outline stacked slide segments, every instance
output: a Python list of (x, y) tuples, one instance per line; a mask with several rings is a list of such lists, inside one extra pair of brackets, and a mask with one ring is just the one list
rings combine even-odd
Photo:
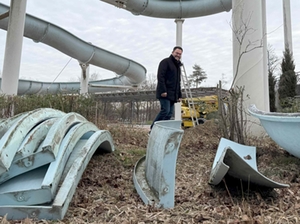
[(60, 111), (48, 108), (41, 108), (4, 120), (0, 124), (0, 216), (7, 215), (7, 219), (22, 219), (27, 217), (41, 219), (63, 219), (82, 174), (95, 151), (99, 149), (108, 152), (112, 152), (114, 148), (111, 135), (108, 131), (99, 130), (96, 126), (77, 113), (64, 113)]

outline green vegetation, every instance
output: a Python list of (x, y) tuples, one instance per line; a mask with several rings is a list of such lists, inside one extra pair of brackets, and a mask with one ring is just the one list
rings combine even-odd
[(270, 111), (272, 112), (276, 112), (276, 83), (277, 85), (276, 73), (275, 75), (277, 68), (279, 59), (275, 54), (274, 50), (271, 45), (268, 45), (268, 72), (269, 90), (269, 97)]
[(55, 109), (60, 110), (67, 113), (71, 112), (75, 112), (80, 114), (88, 119), (94, 118), (95, 116), (96, 110), (98, 106), (96, 101), (93, 95), (89, 95), (87, 96), (75, 94), (65, 95), (59, 94), (53, 95), (47, 94), (49, 95), (27, 95), (23, 96), (5, 97), (3, 94), (0, 98), (0, 108), (2, 109), (2, 113), (0, 116), (3, 118), (8, 117), (13, 106), (14, 114), (18, 114), (24, 112), (33, 110), (39, 108), (51, 108)]
[(286, 47), (284, 54), (281, 65), (281, 69), (282, 73), (279, 80), (279, 90), (278, 88), (280, 104), (282, 108), (287, 108), (292, 106), (290, 103), (292, 98), (294, 98), (296, 94), (297, 76), (295, 72), (295, 67), (292, 52), (287, 48)]
[(188, 81), (191, 87), (193, 87), (198, 88), (201, 84), (201, 83), (207, 79), (207, 75), (205, 71), (199, 66), (201, 65), (195, 64), (193, 67), (194, 70), (192, 74), (188, 76)]

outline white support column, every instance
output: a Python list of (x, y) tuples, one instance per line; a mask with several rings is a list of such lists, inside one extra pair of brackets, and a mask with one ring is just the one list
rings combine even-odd
[(26, 6), (27, 0), (11, 0), (8, 27), (6, 41), (6, 45), (4, 58), (2, 79), (1, 86), (2, 93), (8, 95), (17, 95), (20, 67), (22, 50), (24, 27), (25, 22)]
[(82, 72), (81, 72), (80, 89), (80, 94), (84, 94), (88, 93), (89, 76), (89, 64), (83, 63), (79, 63)]
[[(182, 48), (182, 34), (183, 30), (182, 27), (184, 20), (185, 19), (177, 19), (175, 20), (176, 26), (176, 46), (181, 46)], [(181, 102), (174, 104), (174, 119), (177, 120), (181, 120)]]
[(267, 110), (265, 111), (270, 111), (269, 94), (269, 86), (268, 67), (268, 52), (267, 33), (267, 26), (266, 7), (266, 0), (262, 0), (261, 2), (262, 6), (262, 22), (263, 40), (263, 66), (264, 66), (263, 70), (266, 75), (263, 76), (263, 81), (267, 86), (268, 87), (264, 88), (264, 95), (266, 98), (267, 103), (268, 101), (268, 105), (266, 105)]
[[(267, 48), (262, 45), (266, 44), (265, 35), (266, 30), (264, 18), (265, 12), (264, 3), (259, 0), (254, 0), (250, 1), (244, 0), (232, 0), (232, 18), (233, 40), (233, 63), (234, 87), (245, 87), (244, 98), (250, 97), (244, 100), (244, 108), (246, 111), (250, 104), (255, 104), (258, 109), (265, 111), (269, 111), (269, 94), (267, 94), (268, 84), (268, 77), (266, 60)], [(247, 116), (247, 130), (250, 134), (259, 135), (265, 132), (263, 128), (259, 124), (259, 120), (251, 116)]]
[(181, 46), (182, 48), (182, 35), (183, 31), (182, 27), (183, 25), (184, 19), (175, 19), (176, 27), (176, 46)]
[(283, 0), (283, 7), (284, 31), (284, 40), (285, 48), (288, 47), (291, 53), (293, 52), (292, 41), (292, 36), (291, 19), (291, 13), (290, 4), (290, 0)]

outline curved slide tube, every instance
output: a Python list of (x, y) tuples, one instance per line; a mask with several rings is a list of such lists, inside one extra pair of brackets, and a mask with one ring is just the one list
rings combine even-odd
[(111, 4), (115, 6), (124, 8), (126, 10), (131, 12), (135, 15), (140, 15), (152, 17), (163, 18), (188, 18), (199, 17), (219, 13), (225, 11), (230, 11), (232, 7), (232, 0), (191, 0), (187, 1), (173, 0), (164, 1), (160, 0), (125, 0), (121, 1), (113, 0), (100, 0), (102, 1)]
[(0, 216), (5, 216), (9, 219), (23, 219), (27, 217), (38, 219), (63, 219), (81, 176), (95, 151), (111, 152), (115, 150), (111, 134), (105, 130), (100, 130), (93, 124), (80, 115), (75, 113), (66, 113), (49, 108), (40, 108), (23, 114), (17, 115), (12, 119), (8, 119), (0, 123), (0, 131), (2, 135), (0, 142), (1, 147), (0, 152)]
[[(51, 23), (30, 15), (26, 14), (26, 17), (24, 31), (24, 36), (29, 38), (36, 42), (41, 42), (54, 48), (71, 57), (76, 59), (82, 63), (91, 64), (117, 73), (121, 77), (109, 79), (90, 82), (90, 84), (98, 85), (127, 86), (134, 86), (139, 84), (145, 80), (146, 76), (146, 69), (140, 64), (136, 62), (105, 50), (84, 41), (65, 30)], [(19, 80), (18, 95), (28, 94), (45, 93), (54, 94), (60, 92), (67, 93), (79, 91), (80, 87), (80, 82), (57, 82), (53, 83), (49, 82), (44, 82), (21, 80)], [(117, 88), (108, 88), (94, 87), (90, 86), (88, 92), (91, 93), (114, 90)], [(0, 28), (6, 30), (8, 27), (8, 18), (0, 20)], [(9, 7), (0, 3), (0, 14), (7, 12)]]
[(265, 112), (260, 110), (254, 105), (250, 105), (248, 109), (249, 113), (253, 116), (259, 119), (261, 124), (266, 131), (269, 136), (281, 147), (289, 153), (298, 158), (300, 158), (300, 113), (287, 113), (269, 112)]

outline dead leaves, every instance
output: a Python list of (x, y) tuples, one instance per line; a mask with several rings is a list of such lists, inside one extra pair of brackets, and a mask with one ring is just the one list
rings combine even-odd
[[(148, 137), (145, 130), (130, 129), (118, 126), (110, 129), (116, 146), (116, 151), (112, 153), (94, 156), (89, 163), (78, 186), (64, 220), (60, 221), (38, 221), (26, 219), (21, 221), (7, 221), (5, 217), (0, 218), (0, 224), (23, 223), (30, 223), (97, 224), (101, 223), (130, 224), (166, 223), (171, 224), (210, 223), (240, 224), (287, 223), (299, 223), (300, 203), (299, 165), (296, 160), (288, 160), (290, 164), (279, 163), (272, 173), (282, 182), (292, 184), (289, 189), (276, 189), (263, 195), (262, 189), (253, 189), (248, 193), (247, 188), (243, 193), (237, 190), (238, 184), (233, 186), (229, 189), (232, 201), (224, 186), (213, 187), (208, 184), (208, 180), (215, 154), (220, 138), (217, 127), (207, 121), (207, 125), (200, 125), (195, 128), (185, 130), (181, 146), (178, 154), (176, 172), (175, 207), (171, 209), (160, 209), (144, 204), (134, 188), (132, 177), (134, 164), (145, 154)], [(259, 170), (267, 168), (282, 155), (288, 156), (278, 150), (273, 142), (265, 143), (261, 140), (259, 147), (260, 156), (258, 160)]]

